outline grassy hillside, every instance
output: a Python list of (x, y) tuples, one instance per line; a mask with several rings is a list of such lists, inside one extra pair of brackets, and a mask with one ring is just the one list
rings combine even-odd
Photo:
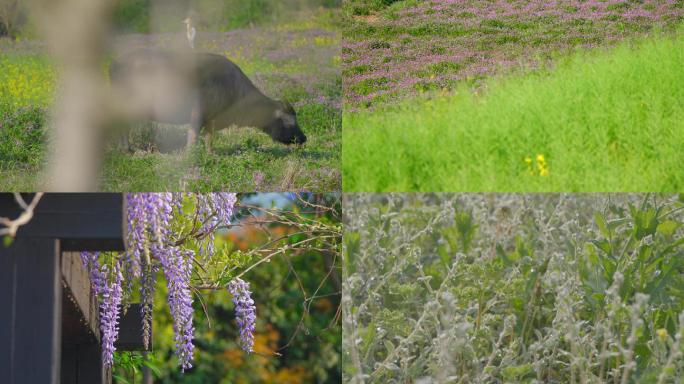
[(657, 29), (670, 30), (678, 25), (684, 13), (684, 3), (677, 1), (646, 0), (640, 1), (571, 0), (567, 1), (455, 0), (350, 0), (345, 3), (346, 27), (342, 51), (343, 55), (345, 86), (345, 100), (351, 109), (381, 105), (435, 90), (452, 89), (462, 83), (476, 83), (489, 76), (521, 68), (528, 69), (543, 65), (560, 53), (569, 53), (575, 49), (614, 45), (625, 38), (640, 36)]
[(684, 88), (684, 73), (681, 66), (684, 61), (684, 40), (680, 35), (675, 38), (660, 37), (620, 46), (607, 52), (597, 48), (558, 61), (554, 67), (529, 74), (489, 79), (474, 93), (465, 84), (457, 91), (408, 100), (374, 110), (344, 114), (344, 190), (349, 191), (674, 191), (684, 189)]

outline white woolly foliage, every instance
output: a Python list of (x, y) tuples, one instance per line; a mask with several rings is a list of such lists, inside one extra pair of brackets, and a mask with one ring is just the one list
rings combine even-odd
[(684, 290), (684, 206), (677, 196), (644, 195), (458, 194), (348, 194), (345, 203), (343, 323), (343, 369), (345, 383), (628, 383), (639, 382), (678, 383), (684, 375)]

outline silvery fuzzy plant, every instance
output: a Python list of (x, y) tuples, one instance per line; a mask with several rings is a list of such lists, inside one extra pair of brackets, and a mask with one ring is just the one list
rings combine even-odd
[(678, 196), (609, 194), (510, 194), (357, 194), (345, 196), (343, 328), (343, 370), (345, 383), (634, 383), (638, 382), (679, 383), (684, 373), (684, 204)]

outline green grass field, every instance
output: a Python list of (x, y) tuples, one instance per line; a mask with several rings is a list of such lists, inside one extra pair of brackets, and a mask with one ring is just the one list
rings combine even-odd
[(676, 37), (658, 37), (624, 43), (615, 48), (590, 50), (557, 60), (553, 67), (524, 74), (490, 78), (476, 93), (464, 85), (455, 91), (407, 100), (375, 109), (344, 113), (343, 137), (344, 191), (545, 191), (681, 191), (684, 187), (684, 88), (684, 40), (681, 33)]
[[(198, 50), (223, 54), (239, 65), (258, 87), (271, 97), (290, 101), (295, 106), (299, 124), (308, 137), (307, 143), (300, 147), (290, 147), (275, 142), (255, 128), (240, 128), (221, 131), (214, 137), (212, 154), (200, 146), (188, 152), (184, 151), (185, 126), (169, 126), (150, 123), (133, 126), (133, 153), (125, 153), (116, 149), (116, 142), (111, 143), (103, 155), (105, 160), (99, 188), (105, 191), (191, 190), (272, 191), (285, 190), (328, 191), (341, 189), (341, 99), (342, 95), (338, 28), (332, 22), (337, 11), (310, 12), (310, 18), (306, 23), (284, 22), (266, 27), (243, 29), (209, 36), (198, 42)], [(41, 190), (41, 173), (45, 167), (48, 136), (48, 113), (56, 88), (57, 74), (39, 42), (0, 39), (0, 177), (3, 191)], [(122, 36), (122, 44), (159, 47), (163, 48), (174, 35), (164, 34)], [(158, 140), (174, 144), (161, 149)]]

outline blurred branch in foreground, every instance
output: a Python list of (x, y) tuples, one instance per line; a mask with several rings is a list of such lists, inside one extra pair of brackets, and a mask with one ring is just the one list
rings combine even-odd
[(43, 196), (43, 193), (36, 193), (31, 201), (28, 205), (19, 193), (15, 193), (14, 197), (17, 203), (24, 211), (14, 220), (6, 217), (0, 217), (0, 224), (6, 227), (4, 228), (0, 228), (0, 236), (9, 236), (14, 237), (19, 227), (25, 225), (32, 219), (34, 210), (36, 206)]

